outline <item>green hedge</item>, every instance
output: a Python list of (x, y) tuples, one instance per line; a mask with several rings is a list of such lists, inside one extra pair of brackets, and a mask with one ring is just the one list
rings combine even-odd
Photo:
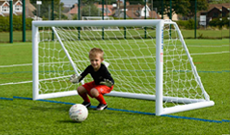
[[(195, 21), (192, 19), (188, 20), (182, 20), (176, 21), (180, 29), (186, 29), (190, 30), (195, 28), (194, 25), (195, 25)], [(225, 26), (229, 28), (229, 21), (226, 17), (222, 19), (222, 21), (218, 19), (213, 19), (213, 20), (209, 22), (209, 26), (214, 27), (220, 28), (220, 30), (222, 26)], [(0, 16), (0, 32), (8, 32), (10, 26), (9, 17), (6, 17)], [(18, 16), (14, 15), (13, 18), (13, 30), (16, 31), (22, 30), (22, 16)], [(32, 21), (33, 19), (30, 18), (26, 18), (26, 30), (30, 30), (33, 28), (31, 27)], [(198, 21), (197, 23), (197, 29), (198, 27)]]
[[(229, 28), (229, 19), (228, 21), (227, 17), (223, 18), (222, 17), (222, 22), (219, 18), (211, 19), (213, 20), (209, 22), (208, 26), (215, 27), (220, 29), (224, 26), (228, 28)], [(189, 20), (182, 20), (176, 21), (178, 25), (180, 28), (181, 29), (186, 29), (190, 30), (196, 28), (194, 27), (195, 25), (195, 21), (191, 19)], [(199, 28), (198, 25), (198, 21), (197, 24), (197, 28)]]
[[(9, 16), (7, 17), (0, 16), (0, 21), (1, 19), (0, 24), (0, 32), (8, 32), (10, 28), (10, 25)], [(22, 16), (18, 16), (14, 15), (13, 18), (13, 30), (16, 31), (22, 30)], [(29, 18), (26, 18), (26, 30), (30, 30), (32, 29), (31, 25), (33, 24), (31, 23), (33, 19)]]
[[(181, 28), (179, 29), (189, 29), (187, 30), (195, 29), (195, 21), (192, 19), (188, 20), (182, 20), (176, 21), (177, 25)], [(198, 22), (196, 24), (198, 29)]]
[(216, 27), (220, 28), (220, 30), (223, 26), (227, 26), (225, 27), (229, 28), (229, 24), (230, 26), (229, 21), (227, 18), (228, 17), (224, 17), (223, 19), (222, 17), (222, 21), (218, 18), (211, 19), (213, 20), (209, 22), (209, 26)]

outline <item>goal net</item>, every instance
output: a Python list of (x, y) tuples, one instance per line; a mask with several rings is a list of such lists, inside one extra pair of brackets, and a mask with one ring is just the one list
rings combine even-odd
[[(87, 26), (91, 28), (87, 28), (85, 29), (85, 27), (80, 28), (83, 30), (86, 30), (90, 29), (92, 31), (100, 31), (105, 30), (103, 31), (111, 30), (116, 31), (120, 29), (116, 26), (102, 26), (104, 27), (100, 26)], [(114, 20), (114, 18), (112, 17), (104, 16), (104, 18), (95, 16), (82, 16), (82, 20)]]
[[(214, 102), (210, 100), (209, 96), (205, 90), (189, 52), (182, 35), (176, 23), (171, 21), (157, 20), (98, 20), (96, 21), (93, 20), (89, 21), (33, 21), (33, 100), (77, 95), (76, 89), (80, 84), (73, 84), (68, 81), (72, 74), (80, 74), (90, 63), (88, 57), (88, 53), (91, 48), (96, 47), (102, 48), (105, 54), (104, 58), (105, 60), (104, 64), (107, 66), (115, 81), (114, 90), (107, 96), (114, 96), (150, 100), (155, 100), (155, 109), (156, 115), (160, 115), (195, 109), (206, 107), (214, 105)], [(94, 27), (111, 27), (119, 27), (119, 31), (108, 30), (106, 31), (95, 31), (91, 29)], [(81, 83), (93, 81), (89, 74)]]

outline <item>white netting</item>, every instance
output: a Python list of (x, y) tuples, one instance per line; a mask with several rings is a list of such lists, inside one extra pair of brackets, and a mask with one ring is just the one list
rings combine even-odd
[[(80, 74), (90, 63), (88, 56), (89, 50), (94, 47), (98, 47), (103, 49), (105, 53), (104, 60), (110, 64), (108, 68), (115, 81), (114, 91), (145, 94), (150, 95), (155, 95), (156, 69), (156, 27), (126, 27), (124, 32), (124, 27), (119, 27), (120, 31), (107, 30), (102, 34), (103, 31), (95, 31), (90, 28), (92, 27), (85, 27), (80, 30), (76, 27), (55, 27), (57, 32), (75, 64)], [(164, 96), (171, 97), (175, 97), (195, 99), (204, 99), (204, 95), (200, 87), (197, 79), (194, 75), (192, 68), (184, 47), (179, 39), (177, 32), (173, 26), (165, 25), (164, 28), (164, 57), (163, 80)], [(69, 76), (75, 73), (59, 42), (56, 38), (52, 41), (52, 29), (45, 27), (39, 30), (40, 35), (39, 52), (39, 78), (40, 80), (39, 85), (40, 93), (49, 93), (72, 90), (76, 89), (78, 85), (74, 85), (69, 82)], [(84, 82), (93, 81), (89, 74), (84, 80)], [(171, 101), (166, 101), (164, 106), (170, 106), (173, 104), (166, 104)]]
[[(198, 78), (195, 75), (195, 71), (191, 68), (191, 63), (187, 54), (190, 52), (186, 52), (185, 48), (179, 38), (178, 32), (176, 30), (173, 25), (165, 25), (164, 28), (164, 52), (163, 81), (163, 95), (166, 96), (183, 98), (196, 99), (205, 99), (204, 93), (202, 91), (201, 87), (198, 82), (199, 82)], [(171, 100), (163, 102), (165, 107), (169, 106), (167, 103), (170, 102), (170, 106), (174, 105), (177, 104), (176, 101), (169, 101)]]

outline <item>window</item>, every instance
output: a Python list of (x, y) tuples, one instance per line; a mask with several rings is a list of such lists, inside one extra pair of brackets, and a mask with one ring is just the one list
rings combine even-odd
[(9, 7), (7, 6), (3, 6), (2, 8), (2, 12), (7, 13), (5, 12), (9, 12)]
[(15, 8), (16, 13), (17, 12), (21, 12), (22, 10), (22, 6), (20, 5), (16, 5)]

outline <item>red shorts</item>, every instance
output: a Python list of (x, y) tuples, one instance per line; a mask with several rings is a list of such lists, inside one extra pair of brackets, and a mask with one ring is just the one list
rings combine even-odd
[(87, 92), (90, 96), (91, 98), (92, 96), (90, 92), (91, 89), (93, 88), (97, 89), (99, 93), (103, 95), (111, 92), (113, 88), (113, 86), (111, 87), (109, 87), (105, 85), (96, 85), (94, 81), (88, 83), (86, 83), (82, 85), (87, 91)]

